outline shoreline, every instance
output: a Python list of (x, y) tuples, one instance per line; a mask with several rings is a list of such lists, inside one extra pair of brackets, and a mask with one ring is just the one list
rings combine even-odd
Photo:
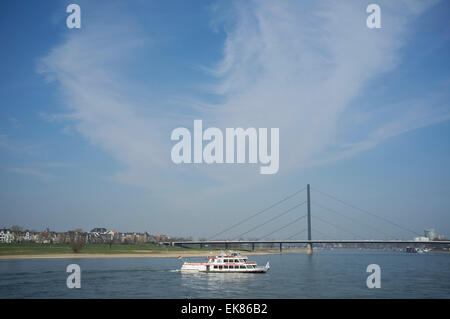
[[(0, 260), (14, 260), (37, 259), (81, 259), (104, 258), (176, 258), (180, 256), (184, 258), (197, 257), (217, 256), (222, 252), (216, 250), (210, 251), (197, 251), (193, 250), (185, 251), (179, 251), (163, 252), (159, 251), (155, 252), (151, 251), (143, 251), (135, 250), (129, 253), (65, 253), (43, 254), (22, 254), (0, 255)], [(249, 251), (231, 250), (240, 252), (243, 255), (277, 255), (295, 253), (307, 253), (306, 249), (285, 249), (281, 252), (277, 249), (268, 249), (253, 252)], [(432, 251), (435, 253), (439, 253), (450, 254), (450, 251)], [(353, 250), (351, 249), (340, 248), (343, 250)], [(373, 249), (365, 249), (369, 251)]]
[[(176, 252), (159, 252), (155, 253), (151, 252), (145, 253), (119, 253), (115, 254), (97, 253), (77, 253), (57, 254), (53, 254), (7, 255), (0, 256), (0, 260), (38, 259), (72, 259), (95, 258), (176, 258), (180, 256), (184, 257), (200, 257), (215, 256), (221, 253), (217, 251), (201, 252), (203, 251), (178, 251)], [(305, 253), (306, 249), (286, 249), (281, 252), (278, 250), (272, 250), (249, 252), (242, 252), (243, 255), (271, 255), (276, 254), (299, 253)]]

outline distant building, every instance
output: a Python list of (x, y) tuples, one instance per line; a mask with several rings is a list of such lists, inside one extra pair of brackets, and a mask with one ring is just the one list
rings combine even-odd
[(12, 243), (14, 240), (14, 236), (9, 229), (3, 229), (1, 230), (0, 231), (0, 243)]
[(31, 241), (33, 238), (29, 231), (26, 231), (24, 236), (23, 237), (25, 241)]
[(90, 231), (91, 233), (106, 234), (108, 232), (106, 228), (95, 228)]
[(434, 240), (436, 237), (436, 233), (434, 229), (428, 229), (424, 231), (425, 237), (426, 237), (430, 240)]
[(419, 236), (421, 237), (416, 237), (415, 236), (414, 241), (420, 241), (418, 242), (427, 241), (431, 240), (427, 237)]
[(24, 241), (29, 242), (33, 240), (33, 237), (29, 230), (25, 230), (27, 231), (18, 231), (14, 233), (13, 233), (16, 242), (22, 242)]

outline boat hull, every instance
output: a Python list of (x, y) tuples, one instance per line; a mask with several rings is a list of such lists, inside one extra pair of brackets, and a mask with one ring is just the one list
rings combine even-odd
[(230, 270), (232, 271), (226, 270), (215, 270), (205, 271), (201, 271), (199, 272), (216, 273), (265, 273), (269, 270), (264, 268), (265, 269), (258, 269), (240, 270)]

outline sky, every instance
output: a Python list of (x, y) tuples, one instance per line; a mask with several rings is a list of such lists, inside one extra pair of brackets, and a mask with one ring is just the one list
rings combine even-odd
[[(66, 7), (74, 1), (1, 1), (0, 6), (0, 227), (19, 225), (26, 229), (65, 231), (78, 228), (87, 230), (100, 226), (119, 231), (134, 231), (207, 238), (311, 184), (313, 239), (378, 238), (410, 238), (423, 234), (423, 229), (434, 228), (438, 234), (450, 235), (450, 104), (450, 30), (448, 1), (376, 1), (381, 9), (381, 29), (369, 29), (366, 24), (368, 1), (195, 1), (77, 1), (81, 9), (81, 29), (68, 29)], [(171, 158), (171, 131), (182, 126), (192, 131), (195, 119), (201, 119), (205, 128), (280, 128), (279, 171), (268, 176), (259, 173), (260, 164), (175, 164)], [(219, 238), (287, 238), (306, 229), (306, 219), (293, 222), (307, 212), (304, 205), (288, 210), (307, 199), (303, 191), (270, 210), (222, 234)], [(305, 232), (294, 238), (305, 238)]]

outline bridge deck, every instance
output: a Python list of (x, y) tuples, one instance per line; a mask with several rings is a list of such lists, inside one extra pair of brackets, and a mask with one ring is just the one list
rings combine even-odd
[(169, 242), (164, 242), (164, 244), (169, 245), (193, 245), (206, 244), (210, 245), (219, 244), (281, 244), (308, 244), (331, 243), (349, 243), (372, 244), (409, 244), (416, 245), (414, 244), (441, 245), (450, 245), (450, 241), (424, 241), (402, 240), (265, 240), (261, 241), (241, 240), (243, 241), (236, 240), (232, 240), (228, 241), (224, 240), (216, 240), (214, 241), (191, 241)]

